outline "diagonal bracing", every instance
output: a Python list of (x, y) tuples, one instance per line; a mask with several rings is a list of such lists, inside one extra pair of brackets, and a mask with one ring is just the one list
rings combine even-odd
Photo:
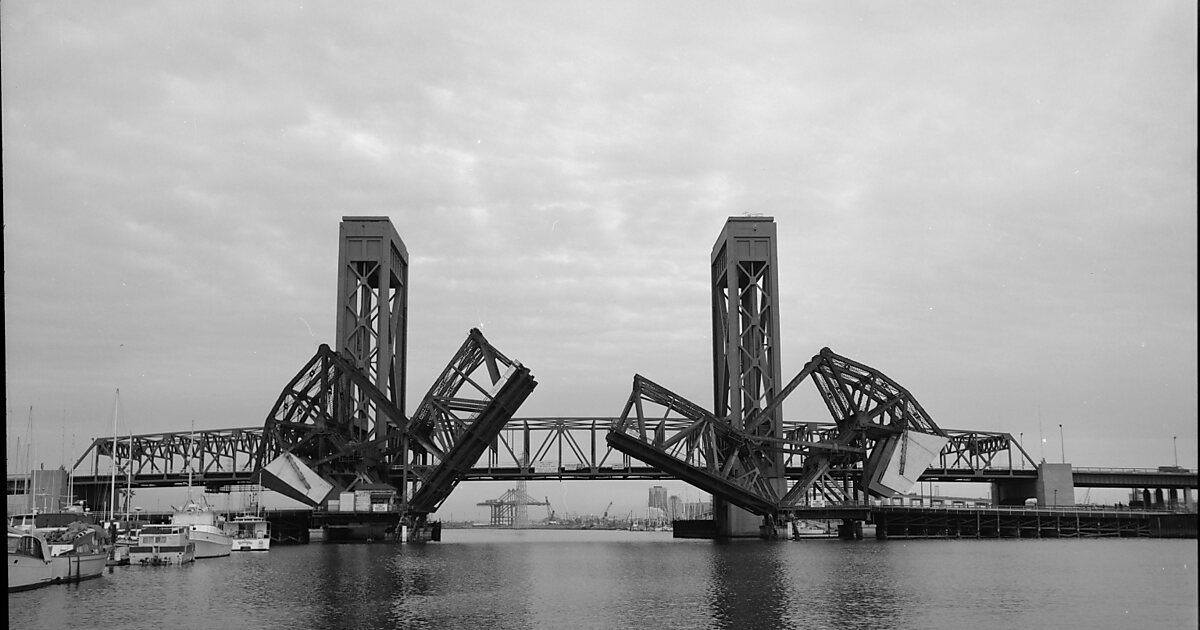
[[(719, 418), (691, 402), (641, 376), (635, 376), (633, 390), (623, 412), (606, 437), (612, 447), (757, 515), (771, 515), (797, 506), (816, 485), (821, 494), (841, 501), (847, 494), (867, 490), (874, 471), (885, 464), (883, 446), (914, 432), (946, 437), (911, 394), (881, 372), (824, 348), (775, 396), (760, 409), (751, 409), (741, 429), (727, 418)], [(812, 380), (833, 419), (833, 429), (811, 434), (813, 441), (805, 431), (778, 437), (758, 433), (758, 426), (780, 408), (784, 399), (808, 379)], [(781, 453), (801, 463), (798, 479), (784, 494), (777, 493), (770, 481), (772, 459)], [(829, 476), (835, 466), (840, 469), (856, 468), (862, 473), (852, 488), (837, 488)], [(673, 414), (681, 415), (691, 423), (671, 431), (666, 420)], [(652, 408), (664, 410), (660, 416), (650, 413)]]

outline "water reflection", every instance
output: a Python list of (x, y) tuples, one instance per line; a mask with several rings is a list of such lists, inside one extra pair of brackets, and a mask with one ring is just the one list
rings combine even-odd
[(667, 533), (601, 532), (453, 532), (450, 540), (431, 545), (333, 544), (274, 548), (267, 554), (243, 554), (176, 567), (122, 567), (93, 581), (8, 594), (8, 627), (28, 628), (118, 627), (127, 630), (254, 627), (263, 630), (305, 628), (923, 628), (935, 630), (969, 627), (1110, 627), (1136, 616), (1139, 628), (1196, 627), (1196, 540), (890, 541), (715, 542), (671, 539)]
[(887, 544), (874, 541), (840, 541), (826, 541), (841, 548), (832, 557), (836, 559), (826, 567), (825, 576), (827, 587), (824, 599), (830, 623), (835, 627), (876, 628), (893, 628), (908, 624), (902, 623), (908, 614), (908, 608), (897, 590), (903, 583), (895, 574), (890, 554), (892, 548)]
[(785, 621), (791, 594), (782, 556), (788, 542), (748, 540), (744, 541), (714, 542), (711, 547), (708, 591), (711, 602), (712, 619), (718, 628), (777, 628), (788, 627)]

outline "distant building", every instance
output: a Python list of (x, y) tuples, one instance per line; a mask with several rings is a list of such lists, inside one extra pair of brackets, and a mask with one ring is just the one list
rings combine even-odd
[(652, 486), (649, 491), (648, 507), (657, 508), (663, 511), (664, 515), (668, 510), (668, 496), (666, 488), (662, 486)]
[(668, 499), (668, 503), (667, 516), (669, 520), (675, 520), (684, 518), (683, 501), (678, 495), (671, 495)]
[(683, 514), (681, 518), (689, 520), (699, 520), (712, 518), (712, 504), (711, 499), (697, 502), (686, 502), (683, 506)]
[(35, 469), (26, 477), (17, 481), (16, 492), (7, 496), (7, 514), (28, 513), (34, 510), (41, 512), (57, 512), (65, 509), (71, 502), (68, 492), (69, 474), (63, 467), (51, 470)]

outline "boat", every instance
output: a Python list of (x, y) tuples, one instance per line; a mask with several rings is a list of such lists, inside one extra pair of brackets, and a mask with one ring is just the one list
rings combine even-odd
[(225, 523), (225, 531), (232, 539), (231, 551), (268, 551), (270, 547), (270, 527), (265, 518), (255, 514), (244, 514), (235, 517)]
[(20, 530), (9, 527), (7, 531), (8, 555), (8, 592), (32, 589), (53, 583), (54, 571), (49, 555), (48, 546), (42, 538), (31, 531)]
[(68, 528), (70, 534), (60, 535), (53, 544), (38, 530), (29, 531), (7, 528), (8, 554), (8, 592), (27, 590), (57, 583), (75, 582), (102, 576), (107, 554), (102, 546), (100, 530), (89, 525), (76, 528)]
[(176, 509), (171, 519), (171, 525), (189, 527), (189, 539), (194, 545), (196, 559), (230, 556), (232, 548), (232, 537), (223, 530), (223, 520), (202, 498), (199, 502), (190, 498), (183, 508)]
[(131, 565), (185, 564), (194, 561), (196, 547), (190, 538), (190, 527), (186, 525), (144, 525), (139, 533), (137, 543), (129, 548), (129, 559)]
[(827, 527), (823, 527), (810, 521), (798, 521), (792, 523), (792, 539), (813, 538), (829, 538), (834, 535)]
[(42, 535), (48, 544), (52, 562), (64, 565), (56, 568), (56, 573), (61, 574), (64, 579), (76, 581), (100, 576), (108, 560), (111, 546), (103, 529), (96, 525), (79, 521), (75, 521), (65, 527), (39, 529), (34, 531)]
[[(194, 557), (197, 559), (229, 556), (232, 548), (232, 538), (223, 531), (223, 519), (207, 503), (202, 494), (199, 502), (191, 496), (193, 471), (192, 457), (188, 457), (188, 499), (182, 508), (173, 508), (174, 512), (170, 524), (189, 528), (189, 540), (194, 544)], [(196, 448), (193, 422), (191, 441), (191, 448)]]

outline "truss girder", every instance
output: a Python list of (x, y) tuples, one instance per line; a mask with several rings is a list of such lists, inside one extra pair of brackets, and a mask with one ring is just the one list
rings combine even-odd
[[(749, 410), (742, 429), (639, 375), (634, 378), (633, 390), (622, 414), (608, 434), (608, 443), (614, 448), (756, 514), (764, 515), (796, 507), (815, 486), (825, 497), (859, 492), (868, 485), (861, 480), (851, 488), (844, 483), (836, 492), (827, 482), (831, 469), (858, 468), (863, 475), (881, 463), (870, 458), (878, 441), (910, 430), (951, 438), (939, 457), (958, 466), (966, 463), (990, 466), (995, 455), (1007, 449), (1012, 437), (965, 435), (954, 438), (938, 427), (910, 393), (879, 371), (823, 348), (776, 396)], [(783, 425), (780, 437), (761, 430), (789, 394), (810, 377), (834, 421), (833, 425)], [(769, 481), (782, 453), (789, 464), (799, 459), (798, 481), (780, 495)], [(666, 409), (664, 417), (676, 412), (692, 422), (668, 436), (662, 421), (646, 413), (650, 404)]]
[(520, 406), (537, 385), (527, 368), (505, 356), (487, 341), (479, 330), (472, 329), (464, 343), (431, 387), (411, 419), (407, 433), (414, 460), (405, 474), (405, 483), (412, 488), (408, 509), (416, 513), (431, 513), (438, 507), (493, 443)]
[[(665, 479), (645, 463), (609, 446), (604, 438), (619, 417), (513, 417), (467, 474), (467, 479)], [(931, 467), (939, 469), (940, 475), (967, 478), (993, 475), (999, 471), (1037, 468), (1034, 460), (1022, 451), (1015, 437), (1003, 432), (944, 429), (950, 440), (941, 451), (939, 463)], [(197, 484), (214, 478), (235, 483), (250, 482), (263, 433), (263, 426), (213, 430), (197, 430), (194, 434), (197, 443), (208, 444), (197, 451), (222, 453), (218, 460), (206, 456), (202, 465), (196, 461)], [(162, 478), (186, 479), (189, 432), (132, 435), (133, 485), (161, 485)], [(805, 449), (794, 445), (819, 443), (836, 432), (837, 425), (829, 422), (783, 421), (788, 479), (798, 481)], [(111, 471), (112, 438), (95, 439), (72, 468), (77, 477), (84, 462), (97, 461), (96, 471)], [(693, 421), (674, 415), (659, 420), (667, 440), (694, 425)], [(117, 439), (118, 466), (123, 475), (128, 470), (130, 435)], [(837, 480), (848, 475), (861, 475), (861, 470), (838, 468), (828, 471)], [(404, 467), (396, 463), (391, 476), (396, 480)], [(530, 444), (528, 460), (519, 457), (525, 444)]]
[[(402, 440), (399, 433), (408, 425), (402, 413), (371, 381), (363, 371), (326, 345), (321, 345), (317, 352), (283, 390), (267, 418), (263, 433), (264, 437), (256, 461), (259, 469), (283, 452), (289, 452), (313, 465), (319, 474), (343, 490), (357, 483), (387, 483), (390, 465), (402, 456)], [(377, 439), (373, 429), (381, 421), (391, 427)]]
[(98, 475), (100, 457), (109, 457), (111, 470), (113, 461), (121, 473), (135, 476), (166, 475), (184, 475), (190, 471), (202, 480), (205, 475), (236, 474), (252, 469), (262, 441), (261, 428), (235, 428), (230, 429), (159, 433), (118, 437), (115, 441), (111, 438), (101, 438), (94, 440), (72, 467), (74, 471), (91, 455), (95, 464), (93, 473)]
[[(770, 480), (775, 468), (769, 459), (775, 451), (773, 443), (723, 422), (696, 404), (637, 374), (633, 383), (633, 390), (621, 416), (606, 436), (611, 447), (756, 514), (772, 513), (778, 497)], [(683, 416), (691, 422), (668, 437), (665, 419), (674, 412)], [(660, 417), (648, 414), (651, 405), (664, 410)]]

